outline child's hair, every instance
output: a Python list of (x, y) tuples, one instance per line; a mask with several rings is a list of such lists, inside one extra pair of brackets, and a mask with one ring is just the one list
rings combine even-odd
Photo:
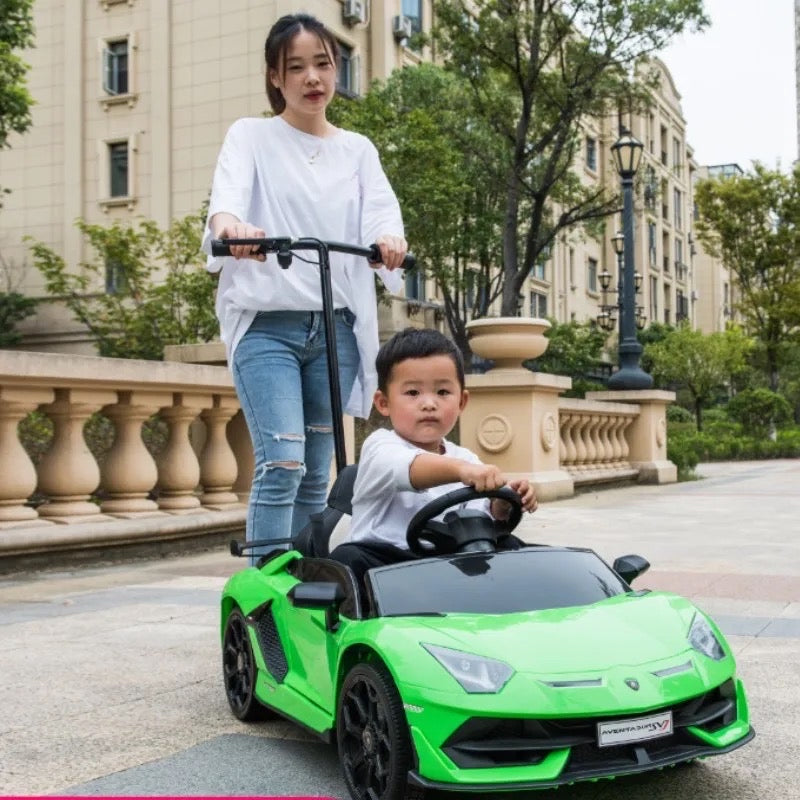
[(464, 364), (461, 352), (454, 342), (435, 329), (407, 328), (395, 334), (380, 347), (376, 360), (376, 367), (378, 378), (378, 388), (386, 394), (392, 369), (395, 365), (407, 359), (443, 355), (451, 358), (455, 365), (458, 379), (461, 389), (465, 386)]
[(277, 20), (269, 31), (265, 44), (266, 80), (266, 94), (273, 112), (280, 115), (285, 109), (285, 100), (279, 88), (273, 85), (270, 77), (271, 71), (280, 72), (285, 76), (285, 54), (288, 46), (295, 36), (303, 30), (309, 31), (317, 36), (334, 65), (339, 63), (339, 47), (335, 36), (318, 20), (309, 14), (299, 13), (283, 16)]

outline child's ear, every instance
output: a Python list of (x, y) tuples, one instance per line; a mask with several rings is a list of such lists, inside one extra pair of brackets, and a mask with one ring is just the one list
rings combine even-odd
[(469, 392), (466, 390), (462, 390), (459, 408), (459, 413), (462, 412), (467, 404), (469, 397)]
[(277, 71), (274, 69), (269, 69), (269, 80), (272, 85), (276, 88), (280, 89), (280, 80)]
[(374, 395), (373, 402), (376, 409), (382, 416), (389, 416), (389, 407), (388, 398), (381, 390), (377, 390)]

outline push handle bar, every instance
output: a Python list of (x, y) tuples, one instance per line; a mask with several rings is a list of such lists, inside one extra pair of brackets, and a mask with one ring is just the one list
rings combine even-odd
[[(249, 245), (257, 246), (256, 253), (262, 255), (269, 253), (277, 253), (279, 262), (284, 269), (291, 264), (291, 255), (293, 251), (304, 250), (319, 250), (322, 244), (329, 252), (337, 252), (366, 257), (371, 263), (381, 263), (380, 249), (377, 244), (365, 247), (335, 242), (321, 242), (315, 239), (300, 239), (294, 240), (287, 237), (268, 238), (216, 239), (211, 241), (212, 256), (229, 256), (231, 246)], [(416, 261), (412, 253), (405, 256), (402, 266), (407, 269), (414, 268)]]

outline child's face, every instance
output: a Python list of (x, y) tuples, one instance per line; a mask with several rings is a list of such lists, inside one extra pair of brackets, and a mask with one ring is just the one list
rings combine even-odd
[(446, 355), (436, 355), (420, 358), (410, 358), (395, 364), (391, 371), (386, 394), (379, 390), (375, 394), (374, 402), (379, 413), (390, 418), (393, 428), (398, 435), (415, 445), (431, 452), (439, 453), (442, 439), (450, 433), (467, 401), (468, 393), (460, 386), (454, 361)]

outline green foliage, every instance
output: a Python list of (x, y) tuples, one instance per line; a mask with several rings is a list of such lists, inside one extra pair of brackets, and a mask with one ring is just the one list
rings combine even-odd
[(653, 367), (652, 358), (647, 355), (647, 345), (655, 344), (664, 340), (675, 328), (671, 325), (655, 321), (650, 323), (642, 330), (637, 332), (637, 337), (639, 342), (645, 349), (640, 361), (642, 369), (649, 374), (652, 374)]
[(34, 313), (37, 300), (33, 299), (15, 291), (9, 292), (0, 292), (0, 348), (17, 344), (21, 338), (21, 334), (15, 330), (16, 324)]
[(469, 84), (477, 114), (505, 145), (498, 159), (487, 154), (481, 190), (497, 193), (502, 199), (502, 315), (517, 315), (518, 295), (527, 276), (560, 231), (579, 226), (590, 226), (618, 210), (618, 198), (600, 186), (586, 184), (575, 169), (587, 121), (602, 118), (617, 110), (645, 104), (652, 85), (645, 74), (645, 59), (682, 31), (706, 25), (701, 0), (622, 0), (612, 3), (577, 0), (437, 0), (433, 39), (439, 56), (453, 73)]
[(694, 415), (689, 410), (679, 405), (672, 404), (668, 406), (666, 410), (666, 418), (669, 423), (673, 423), (677, 422), (684, 423), (689, 423), (694, 421)]
[(23, 134), (31, 125), (30, 108), (34, 102), (26, 87), (26, 77), (29, 67), (14, 51), (31, 47), (34, 41), (34, 35), (32, 11), (33, 0), (0, 0), (0, 148), (9, 147), (9, 136), (13, 133)]
[(759, 346), (755, 353), (771, 389), (776, 391), (780, 385), (780, 373), (791, 364), (792, 354), (800, 340), (800, 238), (796, 235), (800, 222), (800, 163), (789, 175), (756, 164), (752, 173), (728, 178), (716, 178), (699, 182), (694, 193), (699, 216), (696, 228), (701, 242), (712, 255), (719, 257), (736, 278), (736, 304), (746, 329), (759, 340)]
[(728, 404), (727, 409), (728, 415), (739, 423), (747, 434), (757, 436), (763, 436), (775, 425), (779, 425), (788, 421), (791, 417), (792, 409), (785, 397), (766, 388), (754, 388), (744, 390), (733, 397)]
[(525, 366), (534, 371), (568, 376), (573, 379), (573, 388), (564, 396), (584, 396), (586, 391), (597, 391), (607, 388), (594, 377), (601, 362), (601, 355), (605, 344), (606, 334), (591, 322), (581, 323), (574, 322), (560, 323), (551, 318), (551, 327), (546, 333), (548, 340), (547, 351), (536, 359), (524, 362)]
[[(214, 311), (215, 281), (202, 267), (203, 259), (200, 248), (204, 219), (200, 214), (173, 221), (167, 230), (160, 230), (154, 221), (142, 220), (136, 226), (115, 222), (109, 228), (80, 221), (76, 224), (94, 250), (95, 259), (80, 264), (77, 272), (73, 272), (59, 255), (41, 242), (31, 243), (34, 266), (43, 274), (48, 294), (64, 301), (76, 319), (87, 327), (102, 356), (129, 358), (162, 359), (165, 345), (209, 341), (218, 334), (218, 324)], [(111, 275), (114, 285), (104, 292)]]
[(721, 389), (729, 382), (732, 375), (745, 368), (745, 359), (753, 343), (736, 328), (707, 335), (684, 325), (668, 333), (661, 341), (646, 346), (645, 352), (652, 363), (652, 373), (657, 385), (663, 388), (674, 385), (686, 387), (692, 398), (698, 430), (702, 430), (702, 410), (714, 401)]

